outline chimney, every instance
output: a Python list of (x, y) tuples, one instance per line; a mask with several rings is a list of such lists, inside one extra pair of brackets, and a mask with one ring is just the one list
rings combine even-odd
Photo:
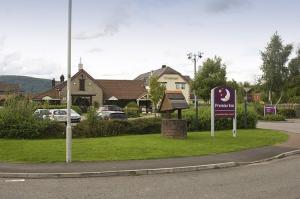
[(60, 83), (63, 83), (65, 78), (63, 74), (60, 76)]
[(56, 87), (55, 86), (55, 78), (53, 78), (52, 81), (52, 88)]
[(166, 65), (162, 65), (162, 68), (166, 68), (167, 66)]
[(83, 69), (83, 66), (82, 61), (80, 56), (80, 63), (78, 65), (78, 69), (79, 71)]

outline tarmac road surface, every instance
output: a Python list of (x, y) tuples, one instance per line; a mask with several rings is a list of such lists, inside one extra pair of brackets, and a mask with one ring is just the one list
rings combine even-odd
[(0, 179), (0, 198), (6, 199), (15, 198), (29, 199), (52, 198), (58, 199), (63, 198), (120, 198), (124, 199), (143, 198), (168, 198), (177, 199), (208, 198), (227, 199), (241, 198), (246, 199), (250, 198), (279, 199), (290, 199), (300, 198), (300, 155), (264, 163), (233, 168), (170, 174), (143, 176), (109, 177), (89, 178), (59, 179)]

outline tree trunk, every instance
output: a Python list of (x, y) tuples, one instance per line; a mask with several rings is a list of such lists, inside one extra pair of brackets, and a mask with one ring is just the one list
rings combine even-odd
[(277, 106), (280, 102), (282, 98), (283, 94), (283, 91), (281, 91), (280, 97), (276, 103), (275, 105)]
[(269, 90), (269, 103), (272, 104), (272, 99), (271, 90)]

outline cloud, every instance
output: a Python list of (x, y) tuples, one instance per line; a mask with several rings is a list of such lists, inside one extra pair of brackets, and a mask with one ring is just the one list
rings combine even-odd
[(212, 0), (207, 4), (206, 9), (207, 11), (211, 13), (221, 13), (226, 12), (233, 9), (242, 8), (250, 6), (250, 1), (246, 0)]
[(0, 36), (0, 53), (3, 49), (4, 47), (5, 38), (6, 40), (5, 36)]
[(78, 40), (85, 40), (96, 39), (96, 38), (112, 36), (118, 33), (119, 32), (121, 27), (129, 24), (129, 19), (130, 17), (133, 13), (133, 7), (132, 1), (126, 1), (126, 0), (118, 3), (110, 13), (112, 13), (111, 15), (106, 18), (110, 19), (104, 24), (104, 26), (97, 31), (91, 33), (89, 32), (82, 32), (78, 33), (73, 36), (73, 39)]
[(76, 34), (73, 38), (73, 39), (78, 40), (84, 40), (95, 39), (101, 37), (112, 36), (119, 32), (120, 26), (123, 24), (120, 22), (116, 21), (115, 23), (107, 24), (105, 26), (103, 30), (99, 32), (91, 33), (83, 32)]
[(23, 75), (41, 77), (49, 78), (53, 77), (58, 76), (61, 71), (61, 69), (60, 65), (51, 61), (47, 60), (43, 58), (23, 59), (20, 52), (13, 52), (9, 53), (5, 52), (5, 53), (0, 54), (0, 75)]

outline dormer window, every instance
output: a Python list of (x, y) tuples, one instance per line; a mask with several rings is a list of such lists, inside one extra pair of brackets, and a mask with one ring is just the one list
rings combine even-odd
[(79, 90), (81, 91), (85, 91), (85, 79), (80, 79), (79, 82)]

